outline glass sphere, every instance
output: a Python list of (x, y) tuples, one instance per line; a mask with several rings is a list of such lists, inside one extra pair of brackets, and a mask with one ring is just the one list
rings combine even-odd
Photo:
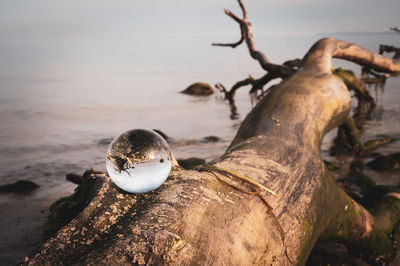
[(163, 184), (167, 178), (171, 170), (172, 164), (172, 155), (168, 143), (159, 134), (152, 130), (138, 129), (133, 129), (125, 132), (114, 138), (109, 147), (106, 156), (106, 165), (108, 173), (112, 181), (120, 188), (125, 191), (132, 193), (145, 193), (154, 190)]

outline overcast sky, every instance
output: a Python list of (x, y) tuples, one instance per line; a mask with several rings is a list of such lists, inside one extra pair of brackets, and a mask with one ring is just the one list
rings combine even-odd
[[(225, 7), (240, 14), (236, 0), (199, 0), (195, 1), (181, 0), (42, 0), (0, 0), (0, 76), (10, 75), (15, 72), (23, 73), (34, 72), (50, 73), (56, 70), (65, 73), (76, 71), (83, 73), (85, 68), (93, 70), (93, 66), (102, 64), (108, 68), (130, 64), (130, 72), (134, 68), (141, 70), (161, 70), (173, 67), (170, 61), (168, 65), (165, 60), (179, 59), (182, 64), (186, 64), (198, 55), (198, 60), (224, 53), (232, 54), (231, 50), (223, 50), (209, 47), (211, 42), (237, 41), (239, 37), (238, 25), (222, 12)], [(247, 0), (243, 1), (249, 10), (249, 20), (253, 23), (256, 43), (264, 48), (269, 41), (264, 36), (314, 36), (321, 33), (325, 35), (339, 31), (358, 32), (386, 32), (392, 26), (400, 25), (400, 0)], [(187, 54), (191, 50), (194, 54)], [(168, 53), (171, 57), (165, 58)]]
[[(19, 34), (21, 30), (31, 29), (33, 34), (77, 34), (91, 30), (100, 31), (104, 30), (123, 31), (128, 29), (134, 34), (177, 34), (181, 33), (190, 34), (224, 34), (227, 20), (222, 13), (223, 8), (239, 11), (235, 0), (199, 0), (195, 1), (181, 0), (107, 0), (34, 0), (0, 0), (0, 23), (2, 38), (7, 34)], [(250, 18), (258, 28), (257, 34), (316, 34), (322, 32), (351, 31), (385, 31), (391, 26), (400, 24), (399, 17), (400, 1), (396, 0), (285, 0), (248, 0), (244, 2), (249, 10)]]

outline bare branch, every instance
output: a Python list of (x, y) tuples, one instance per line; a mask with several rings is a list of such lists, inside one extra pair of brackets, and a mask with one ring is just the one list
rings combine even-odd
[(260, 100), (267, 95), (267, 93), (274, 89), (276, 87), (280, 85), (281, 84), (275, 84), (273, 85), (272, 85), (265, 90), (261, 92), (263, 93), (259, 94), (261, 95), (257, 95), (257, 100)]
[(224, 85), (218, 82), (218, 83), (215, 84), (215, 86), (220, 92), (227, 93), (227, 91)]
[(391, 59), (369, 51), (356, 44), (351, 43), (332, 38), (324, 38), (315, 43), (304, 57), (303, 60), (303, 66), (306, 68), (312, 68), (321, 72), (330, 73), (332, 66), (332, 57), (337, 58), (344, 59), (375, 70), (380, 72), (391, 73), (400, 72), (400, 59)]
[(234, 97), (237, 89), (241, 88), (241, 87), (249, 85), (253, 83), (254, 82), (254, 78), (250, 76), (249, 77), (249, 78), (239, 81), (233, 85), (231, 89), (228, 92), (225, 88), (221, 83), (215, 84), (219, 86), (216, 88), (222, 88), (222, 89), (225, 94), (225, 99), (227, 99), (231, 105), (232, 104), (234, 103)]
[(241, 24), (245, 24), (246, 22), (245, 18), (242, 19), (240, 18), (235, 14), (229, 10), (228, 9), (224, 9), (225, 14), (227, 15), (237, 22), (237, 23)]
[(242, 10), (243, 14), (243, 18), (239, 18), (236, 14), (226, 9), (225, 8), (225, 13), (234, 20), (240, 25), (242, 38), (239, 42), (231, 44), (212, 44), (215, 46), (228, 46), (234, 48), (245, 40), (250, 54), (253, 59), (257, 60), (263, 69), (267, 71), (280, 77), (285, 78), (290, 76), (296, 72), (295, 70), (285, 65), (280, 65), (271, 63), (263, 52), (257, 50), (253, 39), (252, 26), (248, 19), (247, 11), (244, 6), (241, 0), (237, 0)]
[(227, 99), (228, 100), (230, 104), (234, 103), (234, 97), (238, 89), (245, 86), (250, 85), (252, 86), (249, 92), (250, 94), (263, 89), (265, 85), (271, 81), (272, 80), (278, 78), (280, 78), (280, 76), (270, 73), (266, 73), (264, 76), (258, 79), (255, 79), (251, 76), (243, 80), (237, 82), (233, 85), (229, 91), (220, 83), (216, 83), (215, 87), (225, 94), (225, 99)]
[(338, 42), (337, 48), (332, 55), (335, 58), (347, 59), (348, 60), (364, 66), (369, 67), (376, 70), (376, 71), (389, 73), (394, 72), (400, 72), (400, 59), (393, 59), (371, 52), (356, 44), (352, 44), (347, 42), (336, 40), (337, 44)]
[[(362, 77), (361, 80), (368, 84), (373, 83), (380, 83), (385, 81), (386, 79), (391, 77), (391, 75), (389, 74), (384, 74), (378, 73), (376, 72), (371, 69), (364, 67), (362, 67), (361, 74)], [(368, 76), (371, 75), (374, 77), (372, 79)], [(370, 82), (373, 81), (375, 82)]]
[(382, 54), (386, 52), (389, 53), (393, 52), (395, 53), (393, 57), (395, 59), (400, 58), (400, 48), (390, 45), (380, 45), (379, 48), (379, 54)]
[(292, 68), (297, 68), (297, 69), (301, 67), (302, 63), (302, 60), (298, 58), (290, 60), (284, 62), (283, 65), (285, 65)]
[[(225, 14), (226, 14), (236, 21), (240, 26), (241, 34), (241, 38), (238, 42), (234, 43), (213, 43), (212, 46), (217, 46), (230, 47), (234, 48), (241, 44), (244, 40), (244, 30), (243, 26), (244, 22), (236, 15), (230, 11), (226, 9), (224, 9)], [(246, 13), (244, 9), (243, 14), (247, 16), (247, 11)], [(239, 4), (242, 6), (242, 3)]]
[[(242, 43), (243, 43), (244, 39), (243, 34), (241, 34), (241, 38), (238, 42), (234, 43), (212, 43), (212, 46), (216, 46), (229, 47), (235, 48)], [(243, 30), (241, 26), (241, 28), (241, 33)]]
[(235, 48), (242, 43), (244, 39), (242, 37), (238, 42), (234, 43), (212, 43), (212, 46), (230, 47)]
[(248, 17), (248, 13), (244, 5), (241, 0), (238, 0), (238, 3), (242, 11), (244, 21), (245, 19), (246, 21)]
[(385, 52), (389, 52), (387, 53), (393, 52), (397, 52), (399, 49), (400, 51), (400, 49), (394, 46), (390, 45), (379, 45), (379, 54), (383, 54)]
[(253, 84), (252, 82), (252, 86), (253, 86), (249, 92), (249, 93), (253, 93), (257, 91), (258, 90), (262, 90), (266, 84), (273, 80), (277, 78), (280, 78), (280, 76), (270, 73), (268, 73), (264, 75), (264, 76), (257, 80), (254, 80)]

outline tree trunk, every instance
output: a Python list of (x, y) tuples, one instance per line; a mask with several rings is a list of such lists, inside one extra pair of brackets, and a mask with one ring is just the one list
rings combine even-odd
[[(219, 175), (218, 179), (211, 173), (184, 170), (178, 166), (174, 167), (167, 182), (151, 193), (134, 195), (122, 192), (114, 186), (106, 175), (96, 174), (90, 180), (91, 190), (83, 189), (90, 203), (67, 225), (62, 228), (30, 257), (24, 261), (29, 265), (56, 264), (206, 264), (229, 265), (267, 264), (290, 265), (289, 257), (295, 264), (304, 264), (314, 244), (323, 232), (354, 241), (365, 239), (376, 231), (373, 217), (335, 185), (320, 157), (320, 149), (323, 136), (333, 128), (343, 123), (348, 116), (350, 108), (350, 95), (343, 81), (330, 73), (330, 68), (324, 67), (320, 57), (315, 57), (314, 52), (320, 53), (323, 46), (331, 47), (336, 40), (326, 39), (319, 42), (326, 43), (307, 55), (303, 68), (268, 93), (247, 116), (227, 152), (213, 165), (219, 168), (231, 170), (246, 176), (277, 192), (278, 198), (266, 193), (263, 198), (272, 206), (286, 237), (285, 246), (282, 241), (278, 224), (260, 197), (248, 194), (229, 185), (240, 186), (236, 181)], [(325, 63), (330, 64), (329, 56)]]
[[(287, 78), (279, 85), (271, 89), (246, 117), (226, 153), (211, 165), (215, 167), (243, 175), (276, 192), (278, 196), (253, 191), (254, 187), (243, 184), (232, 175), (228, 177), (218, 172), (184, 170), (175, 164), (167, 181), (155, 191), (145, 194), (127, 194), (115, 187), (106, 175), (95, 173), (80, 185), (73, 196), (59, 205), (59, 210), (68, 210), (79, 213), (47, 241), (29, 258), (25, 258), (25, 264), (32, 265), (76, 264), (107, 265), (121, 264), (236, 265), (279, 265), (304, 265), (318, 237), (337, 238), (373, 248), (377, 247), (375, 239), (388, 239), (384, 236), (400, 219), (400, 193), (391, 193), (376, 212), (376, 219), (335, 184), (321, 159), (320, 150), (323, 136), (332, 129), (344, 123), (349, 115), (351, 97), (343, 81), (331, 73), (331, 57), (347, 59), (380, 71), (400, 72), (399, 60), (391, 59), (369, 52), (356, 45), (329, 38), (318, 41), (303, 58), (302, 66), (297, 72), (288, 66), (271, 64), (263, 53), (257, 50), (252, 39), (251, 23), (247, 21), (247, 12), (239, 0), (243, 13), (243, 20), (229, 11), (225, 12), (240, 24), (242, 38), (235, 46), (246, 40), (250, 53), (266, 71)], [(270, 211), (269, 205), (273, 207), (274, 212)]]

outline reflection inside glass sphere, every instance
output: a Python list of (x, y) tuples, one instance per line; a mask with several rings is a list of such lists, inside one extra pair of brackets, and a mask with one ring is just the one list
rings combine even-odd
[(106, 154), (106, 165), (109, 176), (117, 186), (125, 191), (132, 193), (143, 193), (151, 191), (159, 187), (167, 178), (171, 170), (172, 164), (172, 155), (168, 143), (159, 134), (152, 130), (138, 129), (134, 129), (123, 133), (115, 138), (111, 143)]

